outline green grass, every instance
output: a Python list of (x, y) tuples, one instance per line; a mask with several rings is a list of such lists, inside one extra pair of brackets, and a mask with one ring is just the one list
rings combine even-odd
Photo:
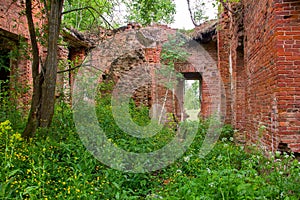
[[(207, 128), (207, 122), (201, 122), (194, 142), (182, 157), (166, 168), (154, 172), (141, 174), (127, 173), (111, 169), (95, 159), (86, 149), (77, 135), (72, 119), (72, 112), (68, 105), (58, 103), (52, 127), (48, 129), (39, 130), (36, 138), (28, 142), (23, 141), (18, 133), (22, 128), (21, 124), (22, 119), (18, 117), (13, 120), (3, 119), (0, 123), (0, 199), (189, 199), (300, 199), (300, 163), (289, 155), (283, 155), (279, 157), (266, 158), (258, 151), (254, 151), (250, 154), (245, 152), (243, 147), (234, 145), (230, 139), (232, 131), (228, 125), (224, 130), (224, 139), (217, 142), (213, 150), (204, 158), (197, 156)], [(110, 105), (104, 100), (99, 103), (97, 110), (99, 120), (111, 139), (119, 145), (134, 151), (146, 151), (161, 148), (174, 134), (172, 129), (166, 127), (162, 134), (153, 139), (139, 141), (124, 135), (116, 125), (110, 113)], [(131, 114), (137, 123), (147, 122), (148, 111), (144, 109), (133, 109)]]

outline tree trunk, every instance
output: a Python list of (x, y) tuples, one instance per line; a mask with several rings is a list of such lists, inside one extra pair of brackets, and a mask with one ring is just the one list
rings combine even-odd
[(54, 113), (55, 97), (55, 93), (57, 73), (58, 58), (58, 42), (60, 30), (61, 18), (62, 14), (63, 0), (51, 0), (51, 7), (48, 22), (48, 41), (47, 56), (44, 69), (45, 69), (44, 74), (44, 81), (42, 85), (41, 107), (41, 111), (40, 126), (43, 127), (48, 127), (51, 125), (52, 119)]
[(57, 52), (58, 50), (57, 44), (59, 36), (63, 3), (63, 0), (51, 0), (50, 5), (50, 13), (46, 16), (48, 16), (48, 38), (47, 55), (45, 65), (41, 67), (41, 72), (39, 72), (39, 53), (37, 40), (32, 15), (32, 5), (31, 0), (26, 0), (26, 13), (30, 35), (31, 42), (32, 46), (32, 53), (33, 57), (32, 64), (33, 88), (33, 92), (30, 112), (29, 113), (28, 121), (25, 129), (23, 133), (24, 138), (28, 139), (34, 136), (37, 128), (40, 127), (49, 127), (51, 124), (54, 111), (55, 98), (56, 76), (58, 60), (57, 58), (58, 54)]

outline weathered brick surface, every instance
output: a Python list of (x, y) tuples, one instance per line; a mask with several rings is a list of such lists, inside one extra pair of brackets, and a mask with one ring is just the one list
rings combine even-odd
[[(132, 96), (138, 105), (141, 103), (148, 106), (159, 104), (164, 108), (166, 112), (174, 113), (177, 120), (183, 119), (185, 115), (183, 107), (183, 81), (178, 79), (176, 85), (170, 89), (169, 82), (176, 83), (176, 74), (163, 74), (159, 71), (164, 66), (161, 62), (161, 52), (164, 44), (170, 35), (176, 36), (176, 31), (165, 26), (153, 26), (144, 28), (139, 27), (129, 28), (117, 33), (112, 37), (105, 40), (92, 50), (88, 65), (92, 65), (100, 70), (104, 73), (100, 79), (112, 80), (117, 85), (120, 81), (124, 86), (117, 88), (120, 90), (118, 94), (132, 92)], [(202, 94), (202, 108), (201, 112), (203, 116), (209, 116), (217, 112), (221, 112), (222, 108), (216, 103), (221, 100), (222, 93), (220, 87), (220, 74), (218, 73), (216, 61), (217, 57), (216, 47), (216, 43), (207, 44), (202, 46), (195, 42), (190, 45), (187, 39), (186, 49), (190, 54), (186, 62), (175, 63), (175, 67), (176, 73), (194, 73), (201, 77), (203, 87)], [(140, 85), (133, 91), (129, 90), (135, 85)], [(124, 82), (121, 80), (128, 79)]]
[(288, 147), (294, 151), (300, 152), (300, 61), (300, 8), (300, 2), (295, 0), (277, 0), (274, 5), (276, 25), (276, 38), (277, 60), (276, 64), (277, 70), (277, 81), (278, 86), (276, 90), (278, 121), (278, 130), (280, 137), (280, 142), (288, 144)]
[(26, 38), (28, 38), (28, 32), (27, 25), (26, 27), (27, 22), (24, 10), (25, 6), (25, 1), (17, 0), (19, 1), (13, 1), (5, 0), (7, 1), (2, 1), (0, 7), (0, 20), (1, 28), (11, 33), (17, 34), (17, 35), (21, 34), (22, 35)]
[(219, 65), (226, 89), (227, 99), (227, 120), (243, 133), (245, 131), (249, 143), (256, 143), (265, 149), (275, 151), (280, 143), (286, 143), (292, 151), (299, 152), (300, 123), (299, 112), (299, 79), (300, 75), (299, 70), (299, 42), (300, 2), (295, 0), (267, 0), (257, 1), (251, 0), (231, 5), (232, 9), (238, 11), (238, 14), (234, 15), (228, 11), (223, 13), (221, 21), (222, 28), (219, 32)]
[[(135, 89), (135, 91), (130, 91), (137, 104), (143, 104), (149, 106), (156, 104), (162, 105), (167, 112), (173, 112), (178, 119), (183, 119), (184, 112), (183, 107), (183, 82), (179, 81), (180, 84), (173, 89), (169, 89), (166, 86), (171, 80), (156, 72), (161, 68), (160, 58), (162, 48), (162, 44), (168, 40), (169, 35), (175, 35), (176, 31), (166, 26), (157, 25), (143, 29), (139, 24), (132, 23), (106, 35), (104, 41), (100, 41), (101, 45), (96, 47), (89, 56), (87, 60), (88, 65), (92, 65), (100, 70), (103, 74), (100, 78), (106, 77), (108, 80), (112, 80), (116, 83), (122, 78), (132, 76), (123, 87), (138, 84), (150, 78), (149, 83)], [(187, 50), (192, 54), (186, 63), (176, 63), (176, 69), (178, 73), (198, 73), (202, 83), (202, 103), (201, 109), (202, 116), (207, 117), (214, 113), (219, 112), (221, 108), (214, 102), (221, 99), (221, 94), (220, 89), (215, 89), (219, 87), (220, 77), (214, 68), (216, 66), (217, 54), (215, 41), (200, 46), (198, 50), (192, 48)], [(58, 74), (57, 93), (57, 97), (61, 96), (63, 90), (65, 94), (72, 91), (76, 71), (68, 71), (67, 70), (80, 64), (85, 58), (91, 46), (83, 41), (79, 41), (75, 34), (82, 34), (64, 30), (62, 37), (67, 42), (68, 48), (60, 46), (59, 51), (60, 63), (58, 67), (59, 71), (66, 71)], [(24, 1), (19, 0), (17, 1), (6, 1), (0, 6), (1, 12), (0, 21), (2, 30), (18, 39), (20, 36), (26, 40), (29, 45), (29, 36), (26, 17), (24, 13), (25, 8)], [(30, 62), (25, 60), (20, 59), (12, 67), (12, 73), (17, 74), (19, 78), (15, 80), (10, 80), (22, 85), (31, 85), (32, 76), (31, 75)], [(34, 11), (34, 21), (36, 26), (39, 27), (46, 23), (40, 12), (42, 5), (34, 1), (33, 3)], [(30, 93), (23, 94), (24, 104), (29, 105)], [(43, 61), (47, 51), (40, 45), (40, 52)], [(104, 36), (98, 35), (95, 40), (101, 39)], [(143, 74), (150, 75), (144, 78)], [(72, 65), (67, 61), (73, 61)], [(199, 49), (201, 52), (199, 56)], [(143, 75), (138, 76), (139, 73)]]
[[(32, 88), (32, 82), (31, 59), (27, 59), (30, 54), (30, 40), (29, 33), (25, 11), (25, 0), (6, 0), (1, 2), (0, 7), (0, 49), (19, 52), (18, 56), (10, 60), (10, 89), (18, 91), (18, 103), (20, 108), (28, 109), (30, 103)], [(85, 51), (87, 48), (82, 41), (78, 41), (76, 44), (77, 49), (73, 50), (69, 42), (77, 41), (75, 36), (69, 35), (72, 39), (71, 41), (67, 40), (71, 38), (66, 38), (67, 44), (71, 48), (67, 50), (66, 46), (60, 46), (58, 51), (60, 61), (58, 69), (61, 70), (65, 70), (72, 67), (68, 62), (68, 59), (75, 62), (73, 66), (78, 64), (82, 60), (86, 53)], [(43, 4), (41, 1), (32, 1), (34, 27), (39, 31), (40, 36), (46, 32), (43, 28), (47, 21), (42, 12)], [(61, 96), (61, 89), (65, 89), (70, 90), (72, 85), (71, 85), (74, 73), (64, 73), (58, 75), (58, 89), (56, 95)], [(43, 64), (45, 62), (47, 49), (39, 43), (40, 58)]]
[[(21, 101), (18, 102), (20, 107), (27, 106), (29, 105), (31, 94), (31, 90), (29, 90), (32, 83), (31, 65), (30, 60), (27, 60), (25, 55), (29, 53), (25, 49), (19, 48), (20, 43), (25, 43), (29, 44), (29, 33), (27, 24), (27, 20), (25, 14), (25, 1), (21, 0), (14, 1), (12, 0), (6, 0), (1, 2), (0, 7), (0, 37), (3, 42), (0, 46), (3, 48), (8, 48), (13, 51), (19, 50), (19, 56), (11, 60), (11, 69), (10, 74), (11, 78), (10, 81), (11, 89), (18, 88), (19, 93)], [(43, 15), (40, 13), (41, 5), (35, 1), (33, 1), (33, 12), (34, 22), (37, 27), (42, 27), (42, 24), (45, 23), (44, 18), (40, 17)], [(40, 48), (41, 55), (45, 49)]]

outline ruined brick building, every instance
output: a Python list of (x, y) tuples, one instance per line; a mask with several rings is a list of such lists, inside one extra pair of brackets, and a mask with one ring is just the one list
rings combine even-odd
[[(152, 26), (143, 28), (134, 24), (112, 31), (105, 35), (98, 35), (101, 40), (95, 41), (75, 31), (63, 31), (62, 36), (65, 42), (60, 48), (60, 55), (61, 61), (60, 72), (72, 68), (67, 62), (67, 59), (75, 62), (73, 67), (86, 60), (84, 65), (98, 68), (102, 72), (100, 80), (112, 80), (116, 82), (127, 76), (131, 81), (123, 82), (124, 91), (131, 91), (130, 86), (145, 81), (145, 85), (135, 88), (132, 95), (136, 102), (151, 106), (157, 103), (164, 104), (166, 111), (174, 113), (174, 118), (180, 120), (184, 118), (185, 114), (182, 108), (184, 80), (198, 80), (200, 84), (201, 117), (207, 117), (219, 111), (226, 122), (232, 124), (240, 134), (240, 139), (250, 143), (258, 144), (266, 150), (271, 151), (282, 149), (300, 152), (300, 0), (241, 0), (241, 3), (234, 3), (230, 5), (230, 10), (224, 10), (217, 21), (211, 21), (196, 27), (190, 37), (183, 38), (190, 56), (185, 62), (177, 62), (175, 66), (176, 72), (183, 75), (184, 79), (178, 79), (177, 86), (169, 91), (165, 86), (154, 83), (165, 78), (155, 78), (155, 70), (161, 66), (160, 58), (163, 45), (168, 39), (168, 35), (176, 35), (177, 31), (164, 26)], [(15, 3), (8, 3), (0, 5), (0, 41), (1, 55), (8, 54), (15, 46), (20, 44), (20, 40), (28, 42), (28, 34), (22, 1)], [(29, 84), (31, 75), (30, 62), (24, 58), (19, 58), (14, 60), (8, 60), (11, 72), (1, 71), (1, 80), (9, 79), (9, 75), (14, 78), (11, 83), (18, 82), (22, 85)], [(66, 89), (71, 89), (74, 81), (74, 73), (66, 71), (66, 73), (59, 73), (59, 88)], [(23, 96), (23, 104), (28, 104), (28, 94)], [(43, 24), (43, 20), (37, 17), (35, 22)], [(140, 76), (147, 73), (151, 76)]]
[[(6, 0), (0, 4), (0, 51), (1, 65), (5, 67), (0, 67), (0, 77), (2, 82), (9, 80), (9, 85), (10, 89), (16, 91), (15, 95), (17, 95), (18, 101), (16, 102), (20, 108), (28, 109), (31, 93), (32, 77), (30, 55), (30, 39), (25, 12), (25, 0)], [(74, 73), (63, 73), (66, 71), (82, 62), (88, 50), (94, 47), (93, 42), (75, 31), (64, 28), (61, 32), (61, 42), (59, 46), (59, 61), (57, 83), (57, 96), (61, 96), (62, 90), (67, 90), (69, 94), (71, 89)], [(43, 27), (47, 22), (42, 11), (43, 3), (39, 1), (33, 1), (33, 18), (34, 24), (40, 39), (39, 44), (44, 42), (41, 38), (43, 38), (44, 31)], [(45, 62), (47, 49), (41, 44), (39, 48), (41, 63)]]

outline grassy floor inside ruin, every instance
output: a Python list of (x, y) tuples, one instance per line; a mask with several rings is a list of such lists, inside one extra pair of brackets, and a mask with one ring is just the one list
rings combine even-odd
[[(148, 173), (126, 173), (109, 168), (98, 161), (88, 152), (78, 136), (75, 129), (70, 108), (66, 104), (57, 105), (52, 128), (45, 130), (39, 130), (37, 137), (28, 142), (22, 140), (19, 133), (22, 129), (24, 124), (19, 115), (12, 112), (6, 112), (2, 109), (0, 128), (0, 199), (7, 199), (296, 199), (300, 199), (300, 163), (290, 155), (283, 155), (266, 158), (252, 146), (251, 153), (247, 153), (243, 146), (237, 146), (232, 141), (232, 131), (229, 127), (225, 127), (219, 140), (209, 154), (204, 159), (198, 156), (199, 150), (207, 129), (207, 125), (204, 121), (199, 125), (197, 134), (192, 144), (182, 157), (166, 168)], [(121, 144), (123, 140), (119, 140), (120, 134), (114, 122), (108, 117), (110, 110), (110, 105), (102, 104), (97, 112), (100, 123), (104, 121), (103, 127), (109, 134), (113, 141), (128, 148), (134, 147), (141, 150), (145, 147), (134, 140)], [(135, 110), (132, 114), (137, 121), (143, 121), (143, 116), (148, 110), (139, 111)], [(162, 141), (157, 141), (153, 148), (161, 146), (168, 139), (162, 137)], [(165, 130), (166, 135), (172, 136), (171, 130)]]

